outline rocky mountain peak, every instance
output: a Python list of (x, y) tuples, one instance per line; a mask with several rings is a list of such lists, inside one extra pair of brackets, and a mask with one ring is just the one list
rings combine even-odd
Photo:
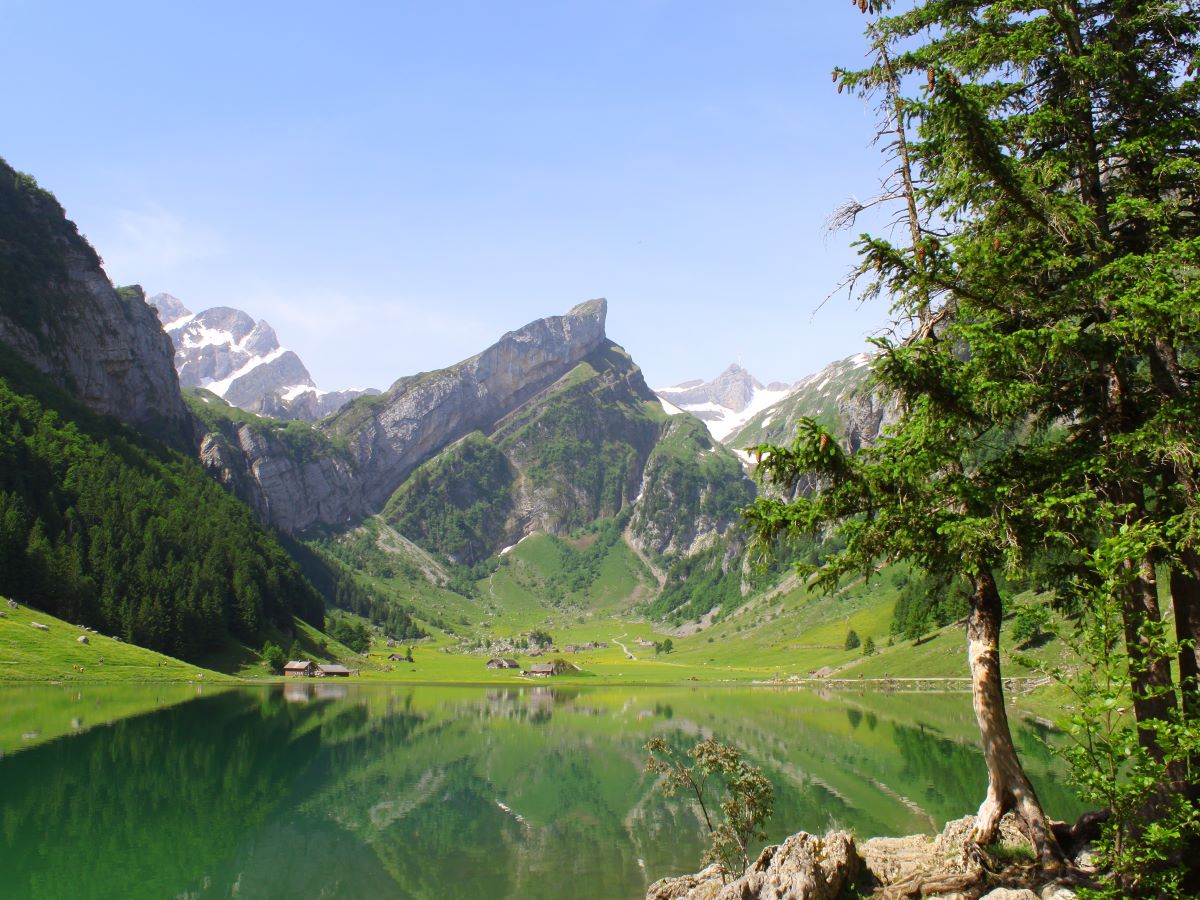
[(576, 305), (561, 316), (554, 316), (536, 320), (517, 330), (504, 335), (498, 343), (476, 358), (482, 358), (509, 341), (518, 344), (534, 344), (538, 348), (578, 359), (590, 352), (605, 340), (605, 326), (607, 311), (607, 300), (599, 298)]
[(766, 388), (747, 370), (738, 363), (732, 363), (712, 381), (692, 380), (656, 391), (660, 398), (675, 407), (690, 413), (703, 421), (714, 438), (721, 440), (759, 411), (782, 398), (789, 391), (789, 386), (775, 383)]
[(737, 363), (733, 363), (722, 372), (709, 386), (709, 392), (713, 401), (736, 412), (742, 412), (752, 401), (756, 392), (762, 390), (763, 386), (752, 374)]
[(600, 329), (604, 328), (607, 312), (607, 300), (603, 298), (596, 298), (578, 304), (567, 311), (564, 318), (573, 319), (597, 319)]
[(156, 312), (160, 320), (164, 325), (169, 324), (192, 314), (190, 310), (176, 297), (167, 293), (160, 293), (148, 298), (147, 302)]
[(694, 380), (659, 390), (658, 393), (675, 406), (686, 409), (690, 407), (709, 404), (734, 413), (741, 413), (752, 403), (757, 392), (764, 390), (763, 385), (748, 371), (737, 363), (733, 363), (711, 381)]
[(276, 418), (314, 421), (334, 412), (348, 401), (364, 393), (379, 393), (372, 390), (327, 392), (318, 390), (302, 360), (292, 351), (282, 347), (274, 328), (265, 320), (257, 320), (240, 309), (220, 305), (193, 315), (178, 298), (161, 292), (150, 300), (175, 348), (175, 365), (182, 387), (206, 388), (239, 408)]

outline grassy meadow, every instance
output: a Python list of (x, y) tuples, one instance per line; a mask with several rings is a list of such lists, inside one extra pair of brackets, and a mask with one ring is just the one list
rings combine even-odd
[[(0, 599), (0, 681), (62, 682), (66, 684), (96, 682), (174, 682), (185, 681), (230, 682), (234, 680), (227, 674), (198, 666), (106, 636), (90, 632), (57, 618), (23, 605), (13, 609)], [(77, 639), (86, 634), (88, 644), (81, 644)], [(46, 630), (35, 628), (33, 622), (47, 626)]]
[[(270, 640), (306, 659), (342, 663), (357, 671), (352, 681), (379, 683), (512, 685), (543, 681), (512, 670), (488, 670), (486, 660), (496, 655), (517, 658), (522, 670), (559, 656), (579, 669), (550, 679), (553, 683), (586, 685), (761, 684), (815, 680), (878, 686), (897, 679), (936, 679), (921, 689), (966, 690), (968, 686), (962, 622), (949, 625), (914, 641), (888, 635), (901, 581), (885, 570), (877, 579), (852, 581), (830, 596), (813, 591), (788, 574), (774, 587), (748, 597), (742, 605), (703, 627), (670, 628), (648, 620), (640, 611), (654, 596), (658, 583), (648, 564), (622, 540), (602, 542), (593, 532), (565, 540), (538, 533), (509, 549), (492, 570), (469, 586), (468, 596), (447, 587), (451, 575), (413, 547), (402, 547), (384, 523), (375, 521), (351, 535), (359, 577), (408, 606), (429, 637), (391, 647), (377, 628), (365, 657), (297, 619), (292, 635), (272, 634)], [(82, 630), (29, 608), (7, 609), (0, 623), (0, 681), (277, 681), (258, 649), (231, 641), (196, 666), (99, 635), (89, 634), (88, 646), (75, 642)], [(549, 633), (558, 651), (533, 657), (520, 645), (534, 628)], [(1005, 640), (1002, 663), (1008, 678), (1030, 675), (1011, 656), (1012, 640)], [(1035, 652), (1044, 659), (1058, 659), (1063, 642), (1052, 641)], [(844, 646), (852, 629), (864, 644), (871, 638), (875, 653)], [(605, 642), (609, 647), (566, 653), (565, 646)], [(673, 650), (664, 654), (651, 645), (670, 639)], [(388, 659), (391, 654), (404, 655), (411, 647), (414, 662)], [(49, 625), (48, 632), (32, 628), (30, 620)], [(500, 650), (503, 640), (518, 646)]]

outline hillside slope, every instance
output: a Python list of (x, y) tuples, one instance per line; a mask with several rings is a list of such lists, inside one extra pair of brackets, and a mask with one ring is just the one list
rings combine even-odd
[[(90, 683), (116, 681), (195, 681), (199, 679), (217, 683), (233, 681), (228, 676), (80, 627), (48, 613), (19, 604), (13, 609), (6, 598), (0, 596), (0, 681), (60, 681), (66, 683)], [(81, 636), (87, 638), (87, 643), (79, 642)], [(34, 624), (45, 626), (44, 631)]]
[(320, 626), (324, 603), (277, 542), (262, 527), (247, 508), (216, 485), (193, 460), (83, 408), (27, 368), (12, 360), (0, 363), (0, 592), (42, 609), (151, 648), (189, 659), (223, 642), (227, 632), (255, 645), (269, 624), (289, 630), (293, 613)]

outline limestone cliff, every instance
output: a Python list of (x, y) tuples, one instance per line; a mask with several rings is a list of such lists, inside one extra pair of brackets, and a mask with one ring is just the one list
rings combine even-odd
[(211, 465), (223, 480), (233, 486), (271, 522), (286, 531), (299, 531), (317, 525), (338, 525), (380, 510), (409, 474), (422, 462), (474, 431), (490, 431), (497, 422), (570, 371), (605, 342), (606, 301), (596, 300), (575, 307), (564, 315), (542, 319), (507, 334), (486, 350), (449, 368), (400, 379), (384, 395), (360, 397), (320, 424), (302, 448), (278, 443), (279, 431), (264, 421), (246, 421), (222, 429), (225, 443), (220, 454), (215, 436), (210, 442)]
[(739, 463), (732, 453), (713, 440), (701, 424), (687, 417), (672, 417), (649, 459), (643, 473), (639, 496), (630, 523), (630, 535), (640, 550), (659, 556), (693, 555), (740, 520), (738, 511), (754, 500), (753, 484), (742, 475)]
[(600, 299), (578, 305), (563, 315), (538, 320), (508, 334), (481, 353), (449, 368), (400, 379), (382, 396), (355, 400), (324, 424), (328, 433), (346, 441), (367, 482), (367, 499), (373, 505), (380, 508), (415, 466), (448, 444), (475, 430), (486, 430), (530, 397), (559, 379), (605, 341), (606, 300)]
[(644, 381), (640, 371), (623, 349), (607, 340), (570, 371), (508, 413), (490, 429), (477, 431), (442, 451), (417, 469), (391, 498), (383, 514), (387, 521), (423, 546), (459, 563), (473, 564), (536, 531), (562, 535), (600, 519), (618, 516), (636, 501), (646, 463), (668, 422)]
[(101, 261), (51, 194), (39, 188), (30, 176), (18, 173), (0, 159), (0, 343), (97, 412), (114, 417), (183, 449), (191, 442), (191, 426), (173, 365), (173, 348), (139, 286), (115, 289), (103, 271)]
[[(293, 429), (310, 427), (298, 424), (290, 427), (276, 427), (275, 423), (227, 422), (221, 427), (210, 426), (201, 439), (199, 450), (200, 459), (209, 472), (254, 509), (259, 518), (289, 533), (314, 524), (343, 525), (360, 520), (367, 512), (361, 483), (351, 460), (313, 435), (307, 443)], [(208, 402), (221, 402), (212, 396)]]

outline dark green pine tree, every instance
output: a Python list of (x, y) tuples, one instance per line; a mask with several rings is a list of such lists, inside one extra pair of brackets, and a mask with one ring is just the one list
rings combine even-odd
[[(760, 447), (762, 477), (788, 489), (817, 474), (825, 489), (793, 502), (761, 498), (749, 515), (763, 540), (838, 524), (847, 546), (817, 574), (826, 585), (885, 561), (906, 560), (933, 578), (964, 580), (970, 592), (968, 644), (975, 705), (989, 771), (989, 789), (978, 818), (976, 840), (989, 841), (1003, 812), (1016, 810), (1046, 863), (1060, 854), (1013, 746), (1004, 710), (998, 651), (1002, 604), (995, 573), (1028, 565), (1039, 554), (1057, 559), (1061, 593), (1082, 609), (1115, 595), (1123, 612), (1136, 712), (1146, 752), (1163, 757), (1156, 724), (1193, 717), (1200, 594), (1200, 519), (1196, 499), (1200, 412), (1197, 382), (1200, 341), (1200, 125), (1197, 6), (1189, 2), (973, 2), (926, 0), (893, 15), (890, 2), (860, 0), (874, 56), (866, 70), (834, 72), (839, 88), (881, 98), (881, 136), (897, 165), (878, 203), (899, 203), (903, 242), (863, 235), (853, 284), (862, 296), (888, 296), (897, 321), (874, 366), (879, 388), (896, 394), (903, 413), (899, 423), (874, 446), (853, 457), (815, 422), (806, 422), (792, 448)], [(1170, 571), (1172, 603), (1181, 638), (1182, 693), (1163, 648), (1156, 572)], [(1187, 777), (1181, 763), (1165, 765), (1163, 780), (1177, 784)], [(854, 204), (840, 214), (847, 225), (868, 205)]]

